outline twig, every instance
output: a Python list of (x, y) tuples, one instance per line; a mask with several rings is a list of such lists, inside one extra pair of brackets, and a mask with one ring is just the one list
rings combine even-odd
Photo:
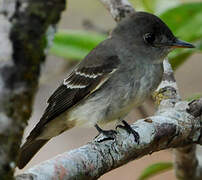
[(128, 0), (100, 0), (104, 5), (110, 12), (115, 21), (117, 21), (117, 22), (128, 16), (130, 14), (134, 13), (135, 11), (131, 4), (130, 4)]
[(84, 20), (83, 20), (82, 24), (85, 29), (88, 30), (100, 33), (106, 35), (108, 35), (109, 34), (109, 30), (105, 30), (102, 28), (92, 23), (90, 20), (86, 19)]

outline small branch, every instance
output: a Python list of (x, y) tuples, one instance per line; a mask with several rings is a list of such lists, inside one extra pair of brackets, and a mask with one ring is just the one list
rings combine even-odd
[(154, 91), (153, 97), (155, 101), (155, 103), (159, 106), (163, 106), (167, 107), (168, 105), (165, 106), (164, 104), (168, 102), (167, 100), (170, 100), (170, 102), (169, 106), (172, 107), (178, 102), (181, 100), (178, 89), (176, 82), (174, 77), (172, 68), (168, 60), (166, 58), (163, 63), (164, 69), (163, 78), (161, 83), (155, 92)]
[[(196, 145), (193, 145), (191, 144), (185, 147), (174, 149), (175, 170), (176, 175), (178, 179), (188, 180), (192, 179), (194, 180), (198, 180), (202, 179), (202, 167), (199, 165), (196, 153)], [(199, 129), (201, 126), (202, 128), (202, 122), (201, 124), (202, 116), (202, 99), (198, 99), (200, 100), (195, 100), (189, 103), (189, 108), (186, 109), (186, 111), (194, 117), (195, 117), (195, 121), (199, 121), (200, 123)], [(195, 139), (195, 142), (201, 144), (202, 142), (201, 134), (199, 137)], [(200, 130), (200, 135), (202, 132), (202, 130)]]
[(110, 13), (115, 21), (117, 21), (117, 22), (121, 20), (131, 14), (135, 12), (134, 8), (132, 6), (128, 1), (129, 0), (100, 0), (104, 5), (110, 12)]
[[(189, 145), (183, 147), (177, 148), (173, 150), (174, 154), (174, 164), (176, 177), (179, 179), (187, 180), (191, 179), (196, 180), (198, 180), (202, 178), (202, 168), (198, 163), (197, 157), (196, 154), (196, 145), (191, 144), (187, 144)], [(162, 107), (164, 108), (173, 107), (175, 103), (180, 103), (181, 98), (180, 97), (176, 82), (173, 73), (172, 69), (168, 61), (164, 59), (164, 74), (162, 82), (155, 93), (154, 96), (156, 100), (157, 104), (159, 104), (159, 111)], [(184, 107), (184, 108), (188, 113), (194, 117), (196, 121), (200, 122), (200, 116), (202, 112), (202, 100), (197, 100), (199, 101), (192, 101), (192, 102), (188, 104), (189, 108)], [(191, 142), (198, 142), (200, 145), (200, 135), (197, 140), (192, 139), (194, 140)], [(199, 127), (200, 129), (201, 125), (199, 122), (198, 129)], [(192, 133), (196, 133), (195, 131), (193, 132), (189, 132)], [(184, 123), (186, 123), (184, 119), (183, 118)]]
[(82, 24), (84, 28), (84, 29), (92, 31), (106, 35), (110, 34), (109, 33), (109, 31), (105, 30), (102, 28), (92, 23), (90, 20), (86, 19), (82, 22)]
[[(190, 144), (187, 145), (187, 146), (174, 149), (174, 164), (176, 177), (179, 179), (188, 180), (190, 179), (197, 180), (202, 178), (202, 168), (198, 163), (198, 162), (196, 154), (196, 145)], [(164, 74), (162, 82), (158, 88), (155, 94), (157, 95), (156, 98), (156, 102), (160, 102), (159, 105), (159, 109), (160, 111), (161, 107), (166, 108), (171, 107), (175, 104), (181, 102), (180, 100), (181, 100), (177, 86), (171, 66), (167, 60), (164, 60)], [(202, 100), (200, 99), (201, 100), (193, 101), (188, 104), (190, 108), (185, 108), (186, 111), (196, 119), (193, 121), (196, 121), (200, 122), (200, 117), (202, 113)], [(193, 142), (196, 142), (200, 144), (201, 137), (198, 137), (197, 141), (193, 139)], [(201, 127), (201, 123), (199, 123), (198, 128), (200, 128)], [(170, 102), (170, 104), (168, 104), (168, 99)], [(165, 90), (164, 86), (167, 87)], [(197, 133), (195, 132), (190, 132), (193, 133)]]
[[(179, 179), (188, 180), (192, 179), (196, 180), (198, 175), (197, 176), (198, 166), (198, 160), (197, 160), (195, 152), (196, 152), (196, 145), (192, 145), (192, 144), (182, 148), (174, 149), (174, 153), (175, 167), (176, 175), (178, 178)], [(190, 163), (187, 163), (188, 162)]]

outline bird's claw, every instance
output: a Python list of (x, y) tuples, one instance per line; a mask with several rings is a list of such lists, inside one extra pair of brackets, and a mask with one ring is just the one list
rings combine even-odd
[(101, 134), (103, 134), (105, 137), (99, 140), (98, 141), (98, 142), (102, 142), (108, 140), (114, 140), (117, 133), (115, 130), (105, 130), (101, 129), (96, 123), (95, 127), (99, 133), (95, 138), (95, 139)]
[(125, 130), (130, 134), (132, 133), (134, 137), (135, 141), (135, 143), (136, 141), (138, 145), (139, 143), (139, 138), (140, 138), (138, 133), (124, 120), (122, 120), (122, 123), (125, 125), (118, 125), (117, 124), (116, 129), (119, 128), (121, 128)]

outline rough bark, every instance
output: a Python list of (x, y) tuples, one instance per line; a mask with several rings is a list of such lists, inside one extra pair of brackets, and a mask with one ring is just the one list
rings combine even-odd
[(18, 176), (16, 180), (27, 180), (57, 179), (64, 179), (68, 180), (75, 179), (87, 180), (100, 178), (100, 176), (113, 169), (123, 165), (133, 160), (140, 158), (145, 155), (161, 150), (173, 147), (181, 147), (197, 141), (198, 143), (201, 141), (200, 134), (201, 128), (198, 120), (196, 123), (192, 116), (185, 111), (188, 106), (186, 102), (180, 102), (175, 105), (175, 107), (169, 109), (165, 108), (160, 109), (155, 116), (146, 118), (146, 119), (137, 121), (136, 123), (132, 125), (133, 129), (140, 134), (140, 142), (138, 145), (134, 140), (133, 135), (127, 133), (126, 131), (118, 129), (118, 133), (114, 141), (109, 141), (99, 142), (103, 137), (101, 136), (93, 142), (82, 147), (66, 153), (64, 153), (50, 160), (44, 162), (30, 169), (23, 174)]
[[(174, 149), (174, 162), (176, 177), (179, 179), (188, 180), (192, 179), (194, 180), (198, 180), (202, 179), (202, 167), (198, 160), (196, 152), (196, 144), (190, 144), (186, 146)], [(201, 134), (202, 132), (201, 126), (202, 124), (201, 122), (202, 118), (202, 99), (198, 99), (200, 100), (195, 100), (189, 103), (189, 108), (186, 109), (188, 113), (192, 115), (195, 119), (194, 122), (198, 121), (199, 123), (198, 127), (200, 130), (198, 139), (192, 141), (201, 144), (202, 142)]]
[(135, 10), (129, 2), (128, 0), (100, 0), (103, 4), (110, 12), (110, 13), (115, 21), (117, 21), (117, 22), (121, 20), (132, 13), (136, 11)]
[(61, 13), (65, 8), (65, 0), (7, 0), (5, 1), (1, 1), (0, 16), (0, 96), (0, 179), (4, 180), (12, 179), (16, 161), (18, 150), (20, 146), (24, 129), (31, 114), (33, 98), (37, 89), (40, 72), (40, 68), (45, 59), (46, 54), (54, 35), (56, 29), (56, 25), (60, 18)]

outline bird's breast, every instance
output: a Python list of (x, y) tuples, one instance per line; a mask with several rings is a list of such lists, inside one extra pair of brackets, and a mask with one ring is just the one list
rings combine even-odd
[(83, 103), (81, 103), (69, 113), (69, 120), (75, 120), (79, 126), (79, 124), (84, 124), (90, 126), (94, 125), (95, 123), (104, 124), (114, 120), (122, 118), (128, 114), (134, 107), (140, 105), (145, 99), (147, 97), (155, 90), (161, 81), (162, 77), (162, 66), (158, 65), (151, 65), (149, 66), (142, 66), (138, 67), (135, 71), (127, 71), (116, 74), (107, 82), (103, 85), (101, 89), (97, 91), (86, 99)]
[(115, 119), (123, 117), (129, 113), (134, 107), (139, 105), (144, 102), (145, 99), (157, 88), (160, 83), (162, 79), (163, 72), (163, 68), (161, 64), (151, 64), (149, 65), (141, 66), (134, 72), (129, 72), (123, 77), (127, 77), (126, 79), (122, 78), (122, 81), (120, 78), (120, 82), (116, 85), (112, 85), (112, 87), (114, 86), (115, 88), (110, 95), (111, 97), (110, 109), (111, 111), (108, 110), (109, 118), (107, 119)]

